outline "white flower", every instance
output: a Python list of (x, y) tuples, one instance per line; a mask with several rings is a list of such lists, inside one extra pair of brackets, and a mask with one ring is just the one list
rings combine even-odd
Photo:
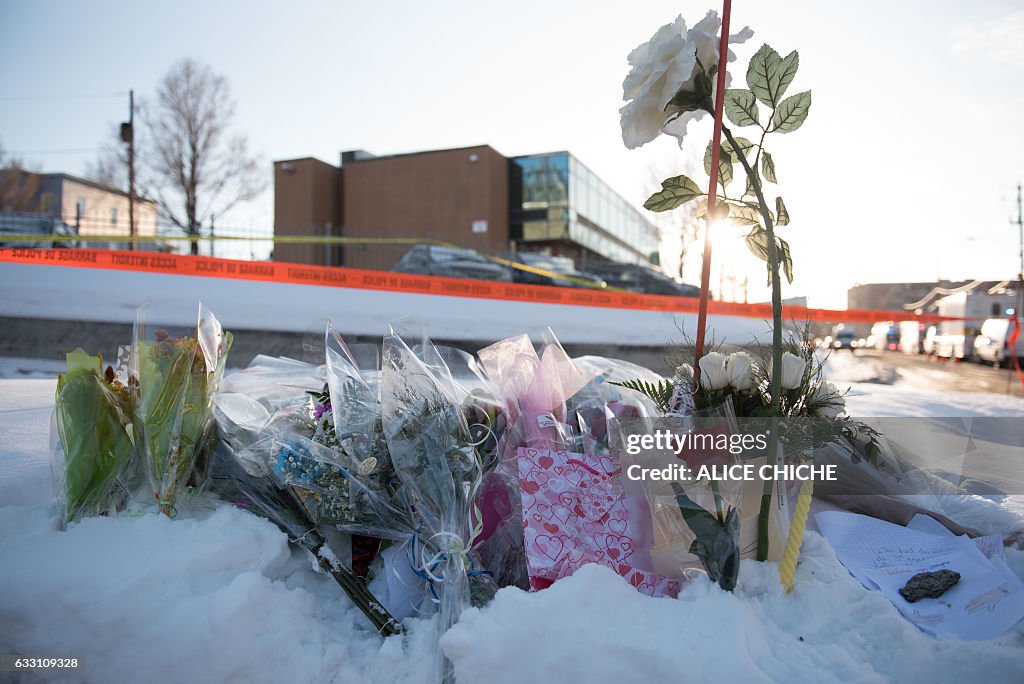
[(702, 388), (709, 390), (719, 390), (724, 389), (729, 385), (729, 380), (725, 366), (727, 357), (719, 352), (710, 352), (700, 358), (699, 365), (701, 373), (700, 382)]
[(802, 383), (806, 364), (805, 360), (789, 352), (784, 352), (782, 356), (782, 372), (781, 385), (782, 389), (789, 390), (796, 389), (800, 387)]
[(830, 419), (834, 419), (845, 412), (846, 402), (842, 394), (833, 383), (822, 380), (815, 392), (812, 398), (812, 403), (817, 405), (815, 411), (816, 415), (822, 417)]
[[(719, 63), (719, 40), (717, 36), (721, 23), (716, 12), (712, 9), (704, 19), (688, 30), (681, 14), (675, 21), (660, 28), (649, 41), (639, 46), (630, 53), (628, 59), (631, 69), (623, 83), (623, 98), (627, 103), (620, 110), (622, 132), (624, 145), (631, 150), (655, 139), (662, 130), (682, 141), (689, 121), (703, 117), (704, 110), (685, 111), (682, 107), (668, 105), (679, 90), (693, 91), (698, 59), (706, 72)], [(754, 33), (745, 27), (740, 33), (730, 36), (730, 44), (739, 44), (749, 39)], [(729, 61), (733, 61), (735, 56), (730, 49)]]
[(754, 385), (753, 362), (752, 358), (745, 352), (739, 351), (731, 354), (727, 357), (726, 364), (726, 371), (729, 383), (734, 389), (741, 391), (752, 389)]

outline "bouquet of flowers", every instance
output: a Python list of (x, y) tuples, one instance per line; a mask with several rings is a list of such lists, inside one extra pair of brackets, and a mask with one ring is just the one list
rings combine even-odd
[(51, 457), (58, 503), (64, 524), (85, 516), (96, 515), (123, 508), (131, 494), (131, 478), (127, 477), (135, 447), (131, 423), (133, 412), (130, 392), (116, 377), (111, 366), (104, 371), (102, 356), (91, 356), (79, 348), (67, 354), (66, 372), (58, 377), (52, 434), (56, 437), (51, 444)]
[(180, 493), (188, 486), (195, 493), (205, 484), (207, 463), (202, 459), (213, 422), (213, 398), (222, 377), (232, 339), (231, 333), (223, 330), (218, 320), (200, 303), (197, 323), (193, 336), (171, 337), (163, 330), (156, 330), (150, 338), (147, 332), (145, 308), (140, 308), (134, 331), (129, 381), (136, 393), (134, 425), (140, 446), (140, 454), (156, 500), (163, 514), (174, 517)]

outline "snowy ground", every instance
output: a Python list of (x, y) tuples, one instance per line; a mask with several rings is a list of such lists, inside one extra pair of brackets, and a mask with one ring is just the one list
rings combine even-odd
[[(49, 416), (54, 388), (53, 369), (22, 361), (0, 365), (0, 652), (82, 658), (83, 666), (75, 674), (41, 674), (38, 680), (101, 682), (371, 682), (427, 681), (432, 635), (429, 622), (412, 620), (408, 636), (381, 640), (330, 579), (314, 573), (309, 560), (290, 550), (285, 536), (269, 523), (229, 506), (200, 512), (195, 518), (170, 521), (152, 512), (87, 520), (63, 532), (56, 531), (48, 459)], [(521, 682), (574, 681), (903, 682), (1021, 681), (1024, 674), (1024, 629), (1020, 626), (992, 642), (939, 641), (916, 630), (880, 593), (868, 591), (841, 566), (823, 537), (808, 531), (794, 593), (784, 595), (774, 566), (744, 561), (737, 592), (729, 595), (702, 581), (685, 588), (678, 600), (645, 598), (610, 571), (592, 565), (536, 595), (505, 588), (487, 608), (468, 610), (441, 641), (461, 682)], [(1024, 415), (1024, 402), (994, 395), (933, 394), (868, 383), (853, 385), (849, 405), (857, 415)], [(1013, 571), (1024, 577), (1024, 553), (1007, 549)]]

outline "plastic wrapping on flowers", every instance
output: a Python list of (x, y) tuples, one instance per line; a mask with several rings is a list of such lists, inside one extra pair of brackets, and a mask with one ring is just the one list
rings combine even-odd
[(151, 331), (146, 322), (147, 312), (144, 307), (139, 309), (133, 335), (130, 382), (138, 393), (134, 423), (145, 471), (161, 511), (172, 518), (176, 514), (182, 492), (188, 487), (191, 494), (201, 491), (206, 481), (208, 463), (201, 457), (213, 423), (213, 399), (222, 377), (232, 337), (206, 307), (200, 303), (194, 337), (171, 338), (163, 329)]
[(55, 492), (63, 525), (83, 517), (124, 509), (134, 483), (130, 467), (134, 450), (131, 422), (132, 412), (131, 397), (126, 387), (116, 379), (111, 368), (104, 372), (101, 357), (89, 355), (79, 348), (67, 354), (67, 371), (58, 378), (51, 433), (51, 460)]
[[(677, 435), (697, 435), (702, 438), (675, 452), (665, 448), (662, 462), (680, 461), (692, 472), (691, 479), (651, 481), (643, 484), (627, 481), (627, 491), (647, 499), (653, 535), (651, 557), (655, 572), (666, 577), (684, 579), (698, 572), (704, 572), (725, 590), (732, 590), (737, 584), (740, 556), (740, 529), (743, 483), (734, 481), (718, 481), (699, 475), (702, 467), (728, 467), (739, 463), (742, 457), (726, 448), (715, 448), (716, 436), (734, 434), (738, 429), (729, 399), (723, 405), (662, 419)], [(612, 451), (624, 459), (628, 459), (625, 435), (638, 429), (650, 432), (649, 428), (637, 425), (637, 421), (629, 416), (612, 422)]]

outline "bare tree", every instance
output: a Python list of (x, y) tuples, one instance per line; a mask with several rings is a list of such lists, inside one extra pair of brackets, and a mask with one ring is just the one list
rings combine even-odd
[(21, 159), (8, 155), (0, 143), (0, 211), (23, 212), (40, 211), (38, 194), (39, 188), (39, 176), (26, 170)]
[[(245, 136), (228, 134), (235, 108), (227, 81), (205, 65), (189, 58), (174, 65), (160, 83), (155, 100), (150, 106), (139, 107), (145, 125), (146, 147), (140, 158), (143, 173), (141, 190), (156, 199), (166, 219), (190, 235), (198, 235), (200, 226), (212, 216), (222, 214), (237, 204), (255, 198), (266, 187), (266, 176), (260, 170), (258, 161), (250, 155)], [(192, 242), (192, 254), (198, 254), (198, 243)]]
[[(670, 242), (676, 242), (679, 246), (679, 264), (664, 264), (663, 268), (669, 274), (684, 280), (684, 270), (687, 254), (701, 233), (700, 228), (701, 224), (696, 215), (695, 203), (689, 203), (675, 210), (651, 214), (645, 212), (658, 229), (662, 238)], [(660, 158), (653, 160), (648, 169), (647, 190), (646, 197), (661, 189), (661, 182), (666, 178), (682, 174), (693, 177), (697, 165), (690, 157), (684, 157), (681, 161), (676, 154), (670, 159)]]

